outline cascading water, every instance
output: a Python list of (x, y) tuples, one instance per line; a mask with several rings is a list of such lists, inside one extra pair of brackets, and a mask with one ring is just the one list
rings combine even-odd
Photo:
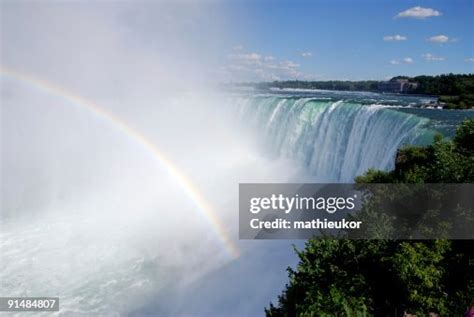
[[(154, 160), (110, 126), (60, 98), (36, 92), (28, 99), (29, 88), (10, 83), (2, 87), (13, 96), (3, 102), (3, 122), (3, 144), (2, 171), (3, 193), (0, 239), (0, 296), (60, 296), (61, 312), (66, 315), (82, 315), (238, 316), (257, 315), (264, 303), (272, 299), (287, 280), (281, 273), (286, 266), (297, 264), (289, 241), (238, 241), (241, 257), (230, 261), (204, 219), (182, 190)], [(378, 105), (339, 96), (328, 98), (289, 95), (231, 96), (227, 103), (218, 96), (191, 95), (163, 99), (153, 106), (135, 109), (136, 116), (124, 116), (160, 146), (211, 201), (214, 208), (231, 230), (238, 204), (236, 191), (237, 183), (256, 182), (351, 181), (369, 168), (391, 168), (397, 148), (404, 144), (430, 142), (432, 119)], [(251, 288), (252, 299), (242, 303), (234, 298), (247, 298)], [(443, 111), (438, 114), (444, 118), (456, 113)], [(37, 115), (37, 104), (44, 105), (41, 116)], [(457, 119), (453, 118), (445, 124), (454, 126)], [(222, 110), (231, 112), (230, 120)]]
[(364, 104), (351, 101), (317, 98), (269, 96), (238, 97), (233, 103), (232, 111), (235, 111), (239, 121), (263, 136), (262, 141), (268, 152), (276, 156), (293, 159), (303, 167), (317, 182), (352, 182), (355, 176), (362, 174), (370, 168), (389, 169), (393, 167), (396, 150), (405, 144), (421, 144), (431, 141), (432, 133), (424, 127), (429, 120), (418, 116), (402, 112), (377, 104)]

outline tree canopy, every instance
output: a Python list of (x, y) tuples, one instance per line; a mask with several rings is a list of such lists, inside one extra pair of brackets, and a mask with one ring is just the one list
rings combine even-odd
[[(429, 240), (342, 240), (314, 238), (308, 241), (303, 250), (295, 250), (300, 260), (296, 268), (288, 268), (289, 281), (276, 304), (272, 303), (264, 309), (268, 317), (290, 316), (402, 316), (404, 312), (425, 316), (430, 312), (435, 312), (445, 316), (462, 316), (474, 296), (474, 240), (449, 240), (445, 239)], [(400, 150), (397, 155), (395, 169), (390, 172), (371, 170), (356, 179), (357, 183), (421, 183), (428, 182), (449, 183), (472, 182), (474, 169), (474, 120), (467, 120), (459, 127), (453, 140), (444, 140), (438, 135), (431, 146), (423, 147), (410, 146)]]

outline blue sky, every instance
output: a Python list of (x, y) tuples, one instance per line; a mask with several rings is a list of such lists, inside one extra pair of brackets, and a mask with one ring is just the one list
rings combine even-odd
[[(90, 79), (92, 71), (97, 78), (106, 77), (110, 70), (119, 71), (128, 86), (129, 69), (145, 63), (143, 67), (155, 80), (159, 73), (165, 82), (160, 87), (174, 80), (179, 87), (184, 75), (188, 83), (194, 78), (198, 81), (256, 81), (284, 79), (313, 79), (317, 80), (348, 79), (352, 80), (383, 79), (398, 75), (431, 75), (445, 73), (474, 73), (474, 0), (358, 0), (319, 0), (311, 1), (289, 0), (236, 0), (166, 1), (135, 2), (124, 1), (92, 2), (58, 2), (4, 1), (0, 10), (2, 29), (2, 64), (65, 83), (65, 76), (82, 88), (85, 81), (78, 74)], [(105, 71), (98, 71), (98, 65), (111, 66)], [(71, 64), (71, 56), (77, 56)], [(113, 75), (113, 80), (121, 76)]]
[(432, 1), (415, 1), (411, 0), (393, 1), (326, 1), (243, 1), (227, 3), (231, 18), (228, 23), (233, 25), (232, 36), (229, 40), (229, 50), (223, 71), (230, 71), (233, 80), (306, 79), (383, 79), (398, 75), (408, 75), (474, 72), (474, 1), (466, 0)]

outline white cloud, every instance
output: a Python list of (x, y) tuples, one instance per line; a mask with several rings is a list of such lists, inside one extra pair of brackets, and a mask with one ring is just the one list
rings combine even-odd
[(430, 53), (425, 53), (427, 54), (422, 54), (422, 57), (427, 61), (444, 61), (445, 59), (445, 57), (436, 56)]
[(301, 55), (303, 57), (309, 57), (307, 58), (312, 57), (312, 53), (310, 52), (302, 52)]
[(400, 60), (391, 60), (389, 63), (393, 65), (398, 65), (403, 63), (404, 64), (410, 64), (414, 62), (414, 60), (410, 57), (406, 57)]
[(240, 51), (243, 50), (243, 46), (241, 45), (234, 45), (232, 49), (236, 51)]
[(472, 58), (468, 58), (464, 59), (464, 61), (469, 62), (474, 62), (474, 57), (470, 57)]
[(437, 36), (433, 36), (426, 39), (426, 41), (430, 42), (435, 43), (441, 44), (454, 41), (454, 39), (450, 39), (448, 36), (444, 35), (435, 35)]
[(245, 60), (249, 60), (256, 61), (261, 60), (262, 56), (259, 54), (255, 53), (251, 53), (249, 54), (243, 54), (239, 55), (240, 58)]
[(248, 53), (244, 54), (232, 54), (228, 55), (229, 58), (235, 60), (239, 60), (249, 62), (256, 62), (261, 60), (262, 59), (262, 55), (255, 53)]
[(300, 65), (291, 61), (287, 60), (285, 61), (280, 62), (280, 66), (285, 69), (290, 69), (299, 68), (300, 66)]
[(259, 81), (264, 80), (291, 79), (303, 79), (308, 76), (300, 71), (300, 65), (290, 60), (279, 60), (275, 57), (271, 55), (265, 55), (255, 52), (249, 53), (243, 52), (227, 54), (229, 62), (227, 65), (222, 67), (222, 71), (230, 73), (235, 78), (246, 81), (247, 80), (255, 80)]
[(442, 14), (442, 13), (434, 9), (430, 8), (425, 8), (418, 6), (416, 6), (408, 9), (399, 13), (394, 17), (397, 18), (406, 18), (425, 19), (431, 17), (435, 17), (443, 15)]
[(407, 40), (407, 37), (405, 36), (401, 36), (403, 35), (395, 34), (397, 35), (385, 36), (384, 35), (383, 40), (386, 41), (403, 41)]

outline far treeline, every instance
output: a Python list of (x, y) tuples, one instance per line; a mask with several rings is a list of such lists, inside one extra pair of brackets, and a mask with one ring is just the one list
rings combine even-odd
[[(474, 108), (474, 74), (444, 74), (436, 76), (418, 76), (414, 77), (400, 76), (394, 77), (388, 82), (396, 82), (401, 80), (405, 80), (410, 83), (402, 93), (413, 94), (418, 94), (439, 96), (439, 102), (444, 103), (446, 108), (455, 109), (465, 109)], [(383, 92), (379, 81), (372, 80), (362, 81), (309, 81), (292, 80), (288, 81), (278, 81), (261, 83), (257, 86), (263, 88), (271, 88), (269, 87), (284, 88), (313, 89), (359, 91)]]

